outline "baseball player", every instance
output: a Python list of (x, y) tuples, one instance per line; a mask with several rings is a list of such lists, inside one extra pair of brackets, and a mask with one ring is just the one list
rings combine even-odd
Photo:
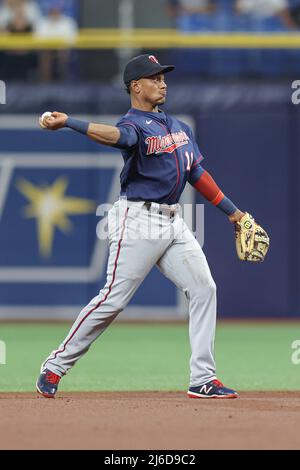
[[(159, 107), (165, 103), (167, 94), (165, 75), (173, 70), (174, 66), (160, 64), (155, 56), (145, 54), (134, 58), (127, 64), (124, 73), (124, 82), (131, 99), (131, 110), (114, 126), (80, 121), (58, 111), (40, 119), (41, 126), (53, 131), (66, 127), (83, 134), (100, 143), (120, 149), (124, 160), (124, 166), (120, 176), (121, 188), (120, 197), (108, 213), (109, 241), (109, 253), (106, 284), (81, 312), (63, 343), (42, 363), (41, 372), (36, 384), (37, 391), (46, 398), (54, 398), (61, 378), (88, 350), (93, 342), (110, 324), (126, 306), (146, 276), (155, 265), (184, 292), (189, 302), (189, 334), (191, 348), (189, 398), (237, 398), (237, 392), (224, 386), (217, 378), (213, 351), (216, 321), (216, 287), (203, 251), (181, 216), (179, 200), (187, 181), (209, 201), (228, 216), (230, 222), (237, 223), (244, 215), (222, 191), (201, 163), (203, 158), (189, 126), (175, 118), (164, 113)], [(160, 232), (160, 237), (149, 235), (149, 225)]]

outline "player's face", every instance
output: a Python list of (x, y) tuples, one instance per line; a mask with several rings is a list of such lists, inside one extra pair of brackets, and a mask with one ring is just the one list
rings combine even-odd
[(152, 76), (145, 78), (140, 79), (139, 82), (141, 86), (141, 95), (142, 99), (154, 106), (158, 106), (164, 104), (166, 100), (167, 92), (167, 86), (165, 80), (164, 74), (157, 74)]

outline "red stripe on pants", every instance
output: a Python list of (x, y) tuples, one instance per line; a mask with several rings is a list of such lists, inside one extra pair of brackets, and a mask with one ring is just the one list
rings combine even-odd
[(115, 280), (115, 276), (117, 267), (118, 260), (121, 248), (121, 245), (125, 228), (125, 223), (126, 221), (129, 208), (127, 208), (123, 222), (122, 230), (120, 238), (118, 244), (118, 249), (116, 257), (114, 264), (114, 268), (113, 273), (112, 280), (109, 287), (108, 291), (104, 298), (100, 301), (99, 301), (97, 305), (90, 310), (80, 322), (70, 337), (66, 342), (63, 347), (63, 349), (59, 350), (54, 354), (53, 358), (48, 359), (47, 362), (48, 362), (56, 358), (58, 354), (64, 352), (67, 345), (74, 336), (82, 324), (88, 317), (88, 316), (98, 308), (100, 307), (103, 302), (107, 299), (112, 289), (113, 284)]

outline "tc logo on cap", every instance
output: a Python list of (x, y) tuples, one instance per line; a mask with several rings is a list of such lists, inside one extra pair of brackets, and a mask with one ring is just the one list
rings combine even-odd
[(159, 64), (159, 63), (155, 56), (151, 55), (150, 54), (149, 59), (151, 62)]

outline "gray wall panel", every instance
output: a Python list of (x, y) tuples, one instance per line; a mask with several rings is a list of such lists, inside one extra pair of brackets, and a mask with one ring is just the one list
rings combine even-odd
[(82, 3), (82, 27), (89, 28), (114, 28), (118, 26), (118, 10), (119, 0), (84, 0)]
[[(97, 28), (97, 27), (106, 28), (118, 27), (118, 9), (120, 0), (84, 0), (81, 7), (82, 15), (82, 19), (81, 23), (82, 27)], [(170, 20), (166, 12), (165, 0), (134, 0), (134, 6), (135, 16), (134, 20), (136, 27), (143, 28), (166, 28), (170, 27)]]

